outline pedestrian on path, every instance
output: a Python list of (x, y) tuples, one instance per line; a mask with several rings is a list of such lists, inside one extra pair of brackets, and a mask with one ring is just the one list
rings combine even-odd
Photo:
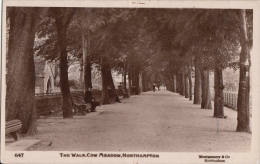
[(153, 92), (155, 92), (156, 85), (157, 84), (153, 83)]

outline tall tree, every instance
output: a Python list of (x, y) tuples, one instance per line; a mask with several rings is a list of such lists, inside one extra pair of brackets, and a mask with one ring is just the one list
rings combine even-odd
[(192, 74), (191, 76), (192, 72), (192, 69), (190, 65), (188, 68), (188, 74), (189, 88), (189, 100), (192, 100), (192, 96), (193, 98), (192, 93), (192, 87), (193, 89), (192, 84)]
[(184, 84), (185, 88), (184, 86), (185, 90), (185, 98), (189, 98), (189, 93), (190, 95), (189, 90), (189, 78), (188, 76), (189, 74), (186, 66), (185, 71), (185, 76), (184, 74), (185, 82), (185, 86)]
[(194, 92), (194, 99), (193, 103), (196, 104), (201, 104), (201, 75), (199, 63), (197, 57), (195, 60), (195, 77)]
[(207, 70), (202, 70), (201, 75), (201, 84), (202, 92), (201, 96), (202, 98), (201, 105), (201, 109), (212, 109), (211, 98), (210, 90), (209, 81), (209, 71)]
[(249, 31), (247, 25), (248, 20), (247, 22), (246, 10), (242, 9), (244, 10), (240, 10), (239, 14), (240, 22), (240, 45), (241, 43), (240, 61), (239, 63), (240, 69), (239, 86), (237, 106), (238, 111), (237, 116), (238, 123), (237, 125), (237, 129), (235, 130), (239, 131), (250, 132), (249, 120), (250, 116), (249, 115), (249, 96), (250, 90), (249, 75), (250, 59), (249, 61), (250, 55), (250, 43), (248, 35)]
[(10, 20), (10, 26), (8, 43), (7, 66), (6, 85), (7, 83), (6, 102), (6, 121), (14, 119), (20, 119), (22, 122), (22, 133), (34, 134), (37, 132), (36, 123), (36, 119), (37, 115), (34, 102), (35, 88), (35, 70), (34, 65), (33, 50), (36, 26), (39, 19), (37, 16), (40, 11), (40, 8), (13, 7), (8, 7), (7, 12), (8, 16), (6, 18)]
[(84, 83), (84, 98), (86, 103), (90, 103), (92, 98), (92, 90), (91, 92), (92, 86), (91, 67), (92, 63), (91, 65), (90, 47), (90, 33), (88, 30), (87, 32), (82, 34), (82, 38), (83, 56), (83, 65)]
[(223, 108), (224, 104), (224, 100), (223, 89), (224, 89), (223, 80), (222, 69), (218, 67), (216, 67), (214, 71), (214, 87), (215, 91), (214, 102), (214, 117), (222, 118), (224, 116), (224, 112)]
[(116, 92), (112, 76), (111, 71), (111, 67), (109, 62), (107, 58), (106, 57), (102, 57), (101, 62), (101, 67), (102, 85), (102, 104), (110, 104), (112, 102), (119, 101), (119, 99)]
[(62, 104), (63, 118), (71, 118), (73, 117), (73, 113), (72, 108), (73, 110), (72, 104), (72, 100), (69, 86), (68, 75), (68, 61), (67, 56), (68, 58), (67, 49), (66, 51), (67, 45), (66, 41), (67, 37), (67, 28), (70, 22), (75, 11), (75, 9), (71, 8), (51, 8), (52, 13), (55, 20), (55, 23), (57, 31), (57, 44), (60, 60), (60, 86), (62, 94)]

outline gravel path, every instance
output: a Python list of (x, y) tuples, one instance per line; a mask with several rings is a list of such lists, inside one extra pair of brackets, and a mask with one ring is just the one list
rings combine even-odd
[(225, 114), (229, 117), (226, 119), (216, 119), (212, 117), (214, 110), (202, 110), (199, 105), (193, 105), (192, 102), (177, 94), (166, 91), (158, 92), (147, 92), (137, 96), (132, 96), (128, 99), (125, 99), (120, 103), (102, 106), (98, 108), (98, 112), (89, 114), (85, 116), (77, 116), (72, 119), (52, 118), (39, 119), (39, 134), (33, 138), (41, 139), (41, 143), (30, 148), (30, 150), (48, 150), (79, 151), (127, 151), (184, 152), (233, 151), (246, 151), (250, 150), (251, 135), (247, 133), (241, 133), (235, 132), (236, 124), (236, 112), (229, 109), (225, 109)]

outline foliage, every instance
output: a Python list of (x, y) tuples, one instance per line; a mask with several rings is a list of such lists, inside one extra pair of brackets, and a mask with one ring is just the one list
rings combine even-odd
[[(127, 59), (128, 65), (134, 65), (140, 69), (150, 73), (154, 72), (158, 73), (167, 71), (174, 72), (181, 70), (186, 65), (193, 64), (192, 60), (196, 57), (200, 58), (201, 66), (206, 69), (213, 69), (217, 67), (225, 68), (230, 67), (237, 69), (237, 59), (240, 52), (239, 31), (239, 23), (238, 10), (213, 9), (209, 10), (199, 9), (131, 9), (109, 8), (79, 8), (76, 13), (68, 28), (67, 49), (70, 61), (79, 60), (82, 54), (82, 35), (86, 35), (90, 41), (90, 48), (89, 50), (92, 62), (99, 64), (101, 56), (107, 56), (113, 68), (119, 72), (123, 72), (124, 63)], [(37, 33), (37, 37), (34, 49), (37, 55), (41, 55), (47, 60), (54, 60), (58, 58), (57, 54), (56, 37), (55, 27), (53, 25), (54, 21), (50, 16), (43, 19)], [(252, 10), (247, 10), (249, 39), (252, 46)]]

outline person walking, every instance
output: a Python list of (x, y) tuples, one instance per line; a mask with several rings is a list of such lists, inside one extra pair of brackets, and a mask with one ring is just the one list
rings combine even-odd
[(153, 82), (153, 92), (155, 92), (156, 86), (155, 82), (154, 84)]
[(159, 92), (160, 90), (160, 84), (158, 82), (157, 86)]

